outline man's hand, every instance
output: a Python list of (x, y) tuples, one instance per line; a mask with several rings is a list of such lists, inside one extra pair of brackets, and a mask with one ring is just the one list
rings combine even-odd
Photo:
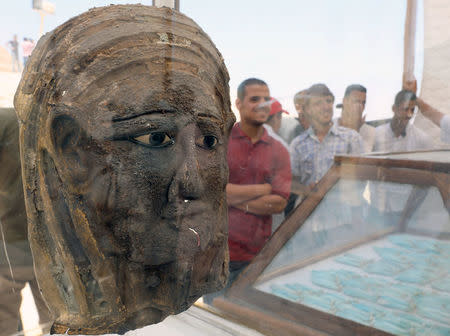
[(265, 195), (270, 195), (272, 191), (272, 187), (269, 183), (259, 184), (254, 184), (244, 185), (234, 184), (228, 183), (226, 187), (227, 201), (229, 206), (235, 206), (249, 201)]
[(279, 213), (283, 211), (287, 204), (287, 200), (278, 195), (273, 194), (269, 195), (265, 195), (247, 202), (233, 206), (245, 212), (251, 213), (257, 215), (269, 215)]
[(444, 116), (444, 114), (438, 110), (434, 108), (420, 98), (417, 98), (416, 103), (422, 114), (427, 118), (433, 122), (436, 126), (440, 127), (440, 125), (441, 121)]
[(357, 131), (358, 130), (359, 133), (360, 128), (365, 124), (366, 116), (367, 115), (363, 115), (360, 120), (358, 127)]
[(294, 176), (292, 180), (291, 187), (291, 193), (304, 197), (309, 194), (314, 187), (315, 185), (315, 183), (310, 183), (310, 185), (306, 185), (302, 184), (299, 182), (300, 178)]
[(403, 89), (406, 90), (414, 92), (416, 95), (417, 91), (417, 81), (415, 78), (411, 80), (408, 80), (404, 79), (403, 84)]

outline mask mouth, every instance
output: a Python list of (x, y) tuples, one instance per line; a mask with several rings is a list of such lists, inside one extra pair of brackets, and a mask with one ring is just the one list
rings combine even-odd
[(184, 200), (167, 204), (160, 217), (164, 220), (177, 220), (181, 218), (194, 218), (206, 212), (210, 212), (210, 206), (206, 203), (202, 201), (198, 200), (194, 200), (184, 199)]
[(141, 244), (147, 240), (144, 238), (139, 245), (134, 244), (130, 251), (127, 259), (131, 262), (147, 267), (158, 267), (166, 265), (170, 263), (179, 262), (190, 262), (202, 255), (209, 253), (210, 249), (215, 249), (219, 250), (225, 246), (227, 241), (226, 236), (223, 232), (212, 232), (206, 227), (202, 226), (197, 222), (188, 220), (179, 224), (182, 227), (176, 231), (167, 230), (166, 236), (172, 236), (168, 242), (163, 236), (164, 244), (157, 241), (153, 242), (149, 239), (147, 244)]

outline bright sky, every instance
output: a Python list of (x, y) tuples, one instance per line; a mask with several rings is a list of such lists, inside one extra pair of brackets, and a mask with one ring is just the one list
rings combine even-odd
[[(247, 77), (259, 77), (269, 84), (272, 95), (280, 100), (284, 107), (291, 113), (295, 112), (292, 101), (293, 95), (298, 91), (319, 82), (327, 84), (336, 96), (336, 102), (340, 102), (346, 86), (355, 83), (363, 84), (368, 90), (366, 114), (368, 120), (390, 117), (393, 98), (400, 89), (403, 65), (403, 38), (406, 9), (406, 0), (286, 0), (280, 1), (258, 0), (234, 0), (220, 1), (180, 0), (182, 12), (194, 19), (210, 36), (224, 56), (231, 78), (230, 85), (233, 106), (237, 85)], [(20, 42), (24, 37), (39, 38), (40, 15), (31, 9), (32, 0), (2, 0), (0, 6), (0, 45), (4, 46), (14, 33), (18, 35)], [(136, 3), (140, 1), (94, 0), (50, 0), (55, 4), (56, 14), (44, 17), (44, 31), (49, 31), (70, 18), (92, 7), (123, 3)], [(423, 31), (422, 4), (419, 0), (417, 50), (423, 49)], [(416, 54), (416, 76), (420, 82), (423, 63), (423, 51)], [(140, 3), (151, 5), (152, 0), (144, 0)], [(340, 110), (336, 110), (334, 114), (339, 115)]]

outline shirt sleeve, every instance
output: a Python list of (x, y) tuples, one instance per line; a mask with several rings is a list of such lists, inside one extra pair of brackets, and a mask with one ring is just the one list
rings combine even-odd
[(286, 199), (288, 198), (290, 193), (291, 187), (291, 179), (292, 179), (290, 158), (289, 153), (281, 144), (275, 143), (274, 149), (276, 154), (274, 162), (273, 178), (271, 183), (272, 187), (272, 194), (276, 194)]
[(381, 139), (385, 138), (381, 128), (383, 126), (379, 126), (375, 128), (374, 144), (373, 145), (372, 151), (375, 152), (382, 151), (381, 144)]
[(434, 143), (432, 138), (427, 134), (421, 130), (417, 128), (415, 129), (417, 136), (417, 141), (418, 141), (416, 150), (428, 150), (433, 148), (434, 147)]
[(300, 163), (300, 160), (297, 149), (298, 142), (296, 137), (291, 143), (289, 147), (290, 160), (291, 166), (291, 171), (293, 176), (301, 176), (301, 171), (299, 163)]

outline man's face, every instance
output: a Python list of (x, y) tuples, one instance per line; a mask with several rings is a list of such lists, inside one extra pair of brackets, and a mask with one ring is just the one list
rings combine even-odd
[(271, 103), (270, 102), (271, 98), (268, 86), (255, 84), (246, 86), (245, 91), (245, 97), (241, 100), (238, 98), (236, 101), (236, 105), (238, 109), (240, 114), (241, 120), (245, 123), (256, 126), (260, 126), (266, 122), (269, 116)]
[(299, 122), (305, 130), (309, 128), (310, 124), (307, 116), (304, 111), (304, 102), (297, 104), (295, 104), (295, 108), (298, 114), (298, 120)]
[(333, 114), (333, 108), (334, 98), (331, 96), (313, 96), (309, 99), (309, 103), (305, 105), (305, 112), (308, 116), (310, 120), (311, 124), (321, 125), (322, 126), (326, 126), (330, 124), (332, 120)]
[(350, 116), (356, 120), (360, 120), (362, 116), (362, 114), (365, 108), (366, 100), (366, 93), (355, 90), (348, 95), (348, 96), (343, 99), (343, 110)]
[(415, 100), (411, 100), (400, 103), (399, 105), (393, 105), (392, 109), (394, 113), (394, 117), (400, 127), (405, 128), (412, 117), (413, 117), (416, 103)]
[[(192, 76), (176, 73), (171, 73), (169, 82), (163, 74), (148, 74), (143, 67), (118, 74), (100, 90), (87, 90), (82, 105), (67, 96), (65, 104), (75, 106), (84, 113), (86, 120), (79, 119), (89, 137), (95, 139), (95, 147), (88, 153), (99, 168), (91, 171), (107, 170), (110, 177), (94, 194), (104, 195), (95, 199), (110, 200), (110, 211), (104, 211), (92, 201), (110, 236), (99, 237), (99, 246), (109, 253), (119, 254), (127, 261), (122, 265), (118, 265), (118, 275), (132, 284), (134, 293), (129, 295), (139, 304), (149, 305), (150, 300), (160, 302), (162, 311), (176, 312), (184, 309), (203, 293), (209, 284), (203, 283), (208, 279), (212, 283), (221, 276), (209, 272), (221, 273), (227, 254), (227, 212), (225, 190), (228, 177), (228, 169), (226, 160), (227, 122), (222, 113), (223, 107), (211, 88)], [(155, 276), (165, 289), (170, 292), (175, 302), (167, 307), (167, 293), (159, 293), (157, 289), (148, 287), (148, 278), (155, 280)], [(135, 273), (129, 271), (131, 266)]]

